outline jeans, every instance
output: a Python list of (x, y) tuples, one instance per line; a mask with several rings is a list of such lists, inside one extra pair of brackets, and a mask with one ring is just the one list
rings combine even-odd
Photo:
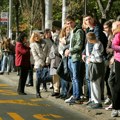
[(7, 66), (7, 72), (10, 72), (10, 69), (12, 64), (13, 56), (11, 55), (4, 55), (3, 58), (2, 63), (1, 70), (3, 73), (6, 69), (6, 64)]
[(88, 64), (86, 62), (86, 72), (85, 76), (87, 84), (87, 89), (88, 97), (91, 98), (91, 89), (90, 80), (88, 74)]
[(76, 99), (80, 99), (82, 87), (81, 83), (82, 79), (80, 75), (82, 73), (81, 70), (81, 62), (79, 61), (73, 62), (71, 58), (68, 58), (68, 67), (70, 71), (71, 81), (72, 79), (73, 91), (73, 97)]
[(37, 68), (36, 71), (36, 93), (39, 94), (40, 92), (40, 87), (41, 83), (45, 83), (46, 81), (43, 80), (43, 76), (47, 75), (46, 74), (46, 72), (48, 68)]
[(68, 89), (67, 91), (68, 87), (68, 82), (63, 79), (61, 79), (61, 95), (66, 96), (67, 96), (67, 93)]

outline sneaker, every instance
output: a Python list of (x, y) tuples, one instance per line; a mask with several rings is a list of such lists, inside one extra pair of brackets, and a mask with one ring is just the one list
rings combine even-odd
[(112, 110), (112, 104), (109, 105), (109, 106), (104, 109), (106, 110)]
[(111, 103), (111, 102), (110, 98), (107, 98), (104, 103), (106, 105), (112, 104)]
[(58, 93), (53, 92), (51, 95), (52, 96), (58, 96), (60, 94)]
[(118, 110), (112, 110), (111, 115), (111, 117), (117, 117), (118, 115)]
[(66, 102), (64, 103), (70, 103), (71, 101), (74, 97), (72, 96), (64, 101)]
[(79, 100), (75, 100), (75, 103), (78, 104), (83, 104), (83, 102), (80, 98)]
[(120, 110), (118, 110), (118, 114), (120, 117)]
[(94, 109), (98, 109), (102, 108), (102, 104), (100, 103), (95, 103), (93, 104), (92, 104), (88, 107), (86, 108)]
[(39, 92), (38, 94), (37, 92), (36, 97), (37, 98), (42, 98)]

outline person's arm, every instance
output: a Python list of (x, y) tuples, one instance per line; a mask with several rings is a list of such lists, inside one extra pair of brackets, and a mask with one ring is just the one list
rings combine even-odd
[(75, 36), (76, 42), (74, 46), (70, 49), (70, 53), (73, 54), (78, 52), (82, 50), (83, 47), (84, 35), (83, 31), (80, 29), (76, 31)]

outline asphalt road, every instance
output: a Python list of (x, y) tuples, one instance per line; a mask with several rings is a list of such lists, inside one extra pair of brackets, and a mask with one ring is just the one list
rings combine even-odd
[(26, 95), (18, 95), (16, 92), (16, 85), (12, 86), (8, 83), (4, 82), (4, 80), (0, 80), (0, 120), (92, 120), (94, 119), (89, 117), (85, 115), (84, 115), (78, 111), (74, 110), (69, 110), (69, 109), (65, 107), (60, 105), (61, 104), (57, 105), (56, 103), (50, 101), (45, 98), (35, 98), (35, 95), (32, 93), (30, 93)]

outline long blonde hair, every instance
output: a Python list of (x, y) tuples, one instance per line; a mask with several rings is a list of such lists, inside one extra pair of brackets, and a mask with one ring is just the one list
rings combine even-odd
[(59, 38), (62, 38), (67, 36), (66, 31), (66, 29), (70, 29), (70, 28), (66, 26), (64, 27), (63, 27), (60, 33)]
[(37, 41), (33, 38), (37, 36), (40, 41), (42, 39), (39, 33), (40, 32), (33, 32), (30, 38), (30, 43), (36, 42)]

